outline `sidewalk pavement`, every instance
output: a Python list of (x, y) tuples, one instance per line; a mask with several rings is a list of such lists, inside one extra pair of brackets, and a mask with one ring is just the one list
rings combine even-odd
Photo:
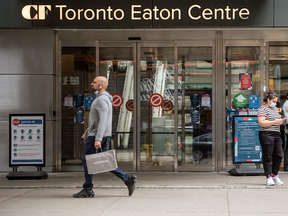
[(72, 198), (73, 193), (77, 193), (81, 190), (85, 175), (81, 172), (61, 172), (59, 173), (48, 173), (48, 179), (40, 180), (10, 180), (6, 179), (7, 173), (0, 173), (0, 216), (21, 215), (45, 215), (43, 216), (56, 215), (99, 215), (103, 216), (114, 215), (123, 215), (128, 216), (133, 215), (163, 215), (167, 216), (174, 215), (182, 215), (233, 216), (247, 215), (251, 216), (266, 215), (270, 214), (277, 215), (288, 215), (287, 203), (288, 187), (288, 172), (280, 172), (279, 176), (284, 183), (284, 186), (266, 186), (265, 176), (232, 176), (225, 172), (184, 172), (143, 172), (135, 173), (137, 177), (136, 189), (133, 195), (129, 198), (127, 188), (120, 179), (109, 173), (100, 174), (94, 176), (94, 186), (95, 198)]

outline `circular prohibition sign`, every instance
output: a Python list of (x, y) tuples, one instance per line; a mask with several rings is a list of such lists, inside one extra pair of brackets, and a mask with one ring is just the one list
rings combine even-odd
[(155, 93), (151, 95), (149, 99), (149, 103), (154, 107), (158, 107), (162, 105), (163, 101), (163, 98), (159, 93)]
[(119, 108), (123, 103), (123, 99), (121, 95), (119, 94), (113, 94), (112, 97), (112, 106), (115, 108)]
[(126, 109), (129, 111), (133, 112), (133, 100), (131, 99), (132, 100), (128, 100), (126, 103)]
[(163, 110), (163, 111), (167, 111), (167, 112), (172, 110), (173, 106), (173, 105), (172, 101), (168, 100), (164, 100), (161, 106)]

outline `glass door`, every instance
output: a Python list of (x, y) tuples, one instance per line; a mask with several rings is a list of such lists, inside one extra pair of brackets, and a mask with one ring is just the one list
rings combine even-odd
[(81, 139), (81, 137), (88, 126), (88, 119), (91, 103), (94, 98), (94, 94), (90, 89), (90, 85), (96, 74), (96, 48), (95, 43), (90, 43), (88, 41), (80, 45), (76, 45), (72, 43), (68, 44), (62, 43), (61, 49), (61, 101), (61, 147), (61, 171), (79, 171), (83, 170), (82, 159), (83, 158), (84, 144)]
[(213, 88), (212, 83), (212, 79), (214, 67), (214, 48), (212, 45), (212, 41), (200, 42), (178, 42), (178, 96), (178, 112), (177, 110), (178, 120), (178, 171), (212, 171), (215, 156), (213, 151), (212, 128), (212, 92)]
[(99, 75), (104, 76), (108, 79), (109, 83), (107, 90), (113, 97), (113, 104), (112, 102), (113, 110), (112, 137), (110, 145), (110, 149), (115, 149), (116, 151), (118, 164), (124, 171), (132, 171), (136, 169), (135, 163), (136, 159), (136, 149), (134, 139), (135, 139), (134, 126), (134, 96), (134, 76), (136, 64), (136, 45), (131, 43), (125, 44), (123, 42), (115, 43), (110, 43), (100, 42), (99, 53)]
[[(257, 115), (258, 107), (262, 104), (264, 88), (263, 89), (264, 79), (264, 65), (263, 61), (264, 51), (263, 41), (251, 41), (248, 40), (244, 41), (225, 41), (225, 51), (224, 49), (226, 60), (226, 112), (227, 116), (226, 121), (225, 147), (226, 151), (226, 170), (233, 168), (233, 142), (232, 133), (233, 115)], [(240, 155), (250, 155), (248, 148), (244, 148)]]
[(140, 170), (167, 171), (174, 171), (174, 129), (175, 125), (174, 120), (174, 84), (174, 47), (172, 42), (170, 47), (166, 47), (170, 44), (158, 44), (150, 45), (146, 43), (141, 43), (140, 54), (140, 89), (139, 93), (140, 99), (140, 151), (139, 159), (140, 159)]

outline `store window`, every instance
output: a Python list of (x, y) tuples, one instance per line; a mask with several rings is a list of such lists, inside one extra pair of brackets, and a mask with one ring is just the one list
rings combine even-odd
[(82, 165), (82, 161), (84, 148), (84, 144), (81, 137), (88, 126), (88, 122), (89, 112), (91, 104), (94, 99), (94, 94), (91, 90), (90, 85), (96, 75), (96, 67), (95, 60), (96, 62), (95, 47), (63, 47), (62, 51), (62, 121), (62, 166), (78, 165)]
[(99, 66), (99, 75), (107, 78), (109, 82), (107, 90), (111, 95), (115, 97), (115, 103), (113, 103), (112, 137), (110, 145), (110, 149), (115, 149), (117, 154), (117, 160), (125, 170), (133, 170), (133, 115), (134, 85), (134, 72), (133, 51), (133, 47), (100, 47), (99, 52), (100, 65)]
[(178, 151), (178, 167), (180, 171), (185, 165), (192, 166), (205, 166), (212, 167), (212, 83), (212, 47), (179, 47), (178, 50), (178, 144), (179, 142)]
[(232, 135), (233, 115), (257, 115), (258, 108), (262, 103), (260, 100), (260, 94), (262, 91), (260, 88), (260, 50), (261, 50), (259, 46), (249, 46), (237, 47), (231, 46), (226, 48), (226, 115), (226, 144), (225, 142), (226, 150), (226, 166), (233, 165), (233, 140)]

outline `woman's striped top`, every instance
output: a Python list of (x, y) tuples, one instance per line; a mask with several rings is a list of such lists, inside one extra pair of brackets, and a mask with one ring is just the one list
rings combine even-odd
[[(280, 116), (277, 107), (272, 108), (263, 104), (263, 105), (260, 106), (258, 110), (257, 117), (266, 117), (266, 120), (272, 121), (280, 118)], [(272, 125), (268, 127), (260, 127), (259, 131), (275, 131), (280, 132), (280, 125)]]

